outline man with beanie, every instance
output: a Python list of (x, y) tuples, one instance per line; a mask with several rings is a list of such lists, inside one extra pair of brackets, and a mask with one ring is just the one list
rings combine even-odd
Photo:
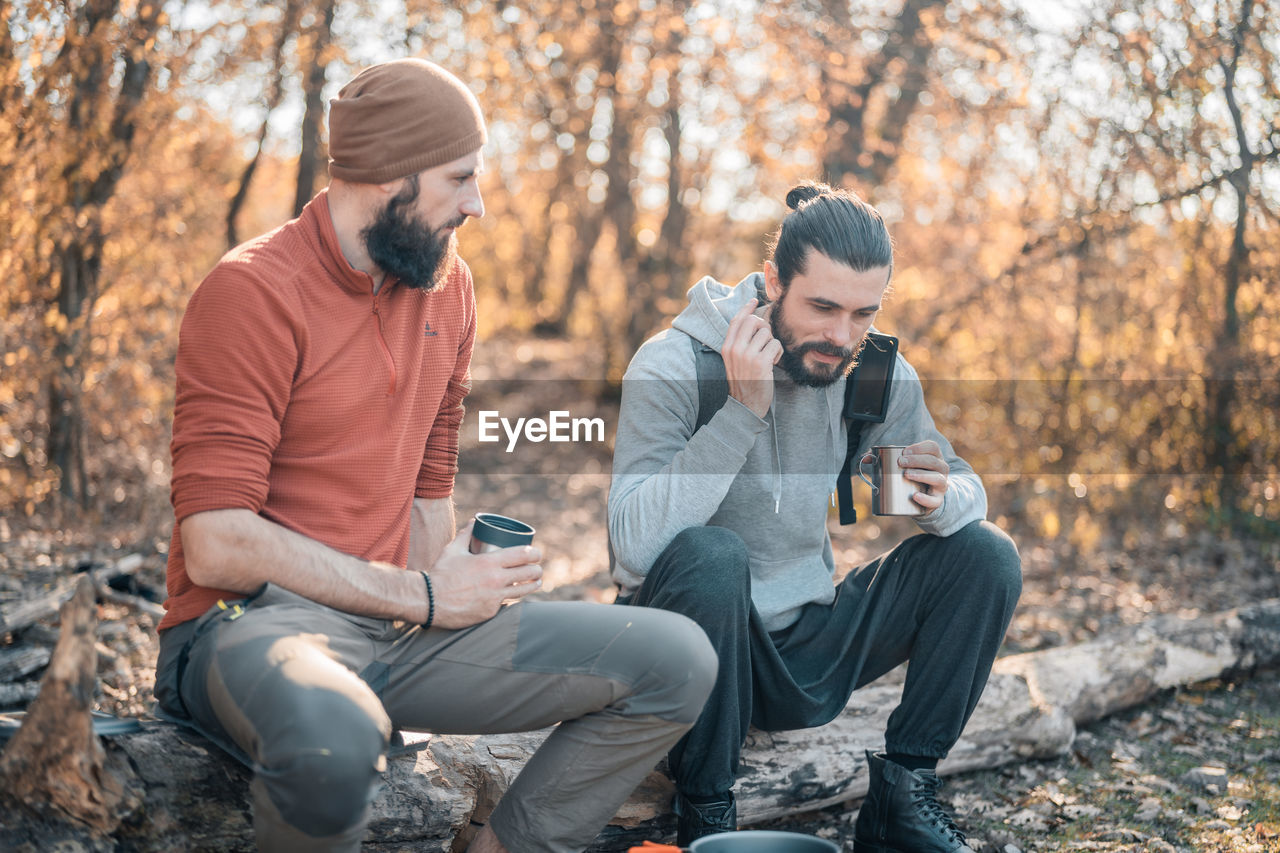
[(486, 133), (477, 101), (461, 82), (435, 64), (409, 58), (365, 69), (341, 90), (330, 112), (331, 182), (295, 220), (228, 253), (190, 300), (180, 333), (172, 449), (175, 523), (167, 568), (167, 613), (161, 624), (156, 693), (160, 711), (200, 731), (251, 767), (254, 828), (260, 850), (357, 851), (394, 729), (487, 734), (559, 725), (519, 775), (470, 845), (470, 851), (576, 851), (585, 847), (640, 780), (695, 720), (715, 677), (716, 659), (702, 631), (690, 619), (666, 612), (634, 613), (587, 603), (519, 601), (541, 586), (540, 552), (528, 546), (475, 555), (468, 552), (469, 524), (456, 537), (452, 492), (477, 317), (470, 270), (457, 255), (455, 230), (484, 211), (477, 183)]
[[(720, 659), (720, 676), (699, 720), (668, 756), (677, 789), (678, 844), (736, 828), (735, 784), (741, 747), (751, 725), (770, 731), (821, 726), (841, 712), (854, 690), (910, 659), (901, 703), (888, 718), (884, 753), (868, 753), (868, 791), (855, 828), (854, 853), (971, 853), (964, 835), (937, 799), (936, 765), (955, 744), (980, 698), (1021, 589), (1020, 560), (1011, 539), (985, 519), (987, 504), (981, 480), (934, 425), (913, 367), (880, 335), (868, 343), (892, 274), (892, 241), (880, 213), (851, 193), (807, 183), (788, 193), (786, 215), (764, 268), (731, 287), (707, 276), (689, 289), (690, 304), (664, 332), (642, 345), (625, 373), (608, 511), (620, 602), (689, 615), (705, 629)], [(912, 486), (908, 495), (921, 532), (837, 582), (827, 517), (847, 459), (855, 462), (876, 445), (897, 447), (892, 460)], [(846, 385), (858, 359), (872, 365), (894, 364), (888, 395), (862, 433), (846, 414)]]

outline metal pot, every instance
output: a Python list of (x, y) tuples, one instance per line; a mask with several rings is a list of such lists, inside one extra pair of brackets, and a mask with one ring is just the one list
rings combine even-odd
[(689, 853), (840, 853), (841, 847), (832, 841), (802, 834), (774, 831), (737, 831), (709, 836), (694, 841), (689, 848)]

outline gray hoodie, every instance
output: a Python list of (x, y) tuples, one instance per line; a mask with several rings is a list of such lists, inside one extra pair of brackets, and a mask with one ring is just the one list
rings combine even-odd
[[(847, 432), (842, 416), (845, 380), (823, 388), (800, 387), (775, 366), (774, 401), (764, 420), (732, 397), (695, 435), (699, 392), (691, 337), (720, 351), (733, 314), (763, 287), (762, 273), (754, 273), (732, 288), (707, 276), (689, 290), (690, 303), (669, 329), (646, 341), (632, 360), (625, 375), (608, 505), (609, 532), (616, 561), (612, 575), (626, 593), (638, 588), (654, 561), (682, 529), (710, 524), (734, 530), (744, 541), (749, 553), (753, 601), (770, 631), (792, 624), (805, 603), (834, 601), (834, 559), (825, 521), (846, 450)], [(866, 425), (861, 440), (861, 452), (874, 445), (906, 445), (930, 438), (938, 443), (951, 469), (943, 506), (916, 520), (923, 531), (944, 537), (986, 515), (986, 496), (979, 478), (934, 426), (915, 369), (899, 354), (885, 423)]]

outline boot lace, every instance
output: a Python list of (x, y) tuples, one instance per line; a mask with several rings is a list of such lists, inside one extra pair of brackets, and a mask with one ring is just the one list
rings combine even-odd
[(967, 845), (966, 837), (956, 824), (951, 816), (937, 800), (937, 791), (942, 785), (942, 780), (933, 773), (917, 773), (922, 783), (913, 787), (912, 794), (914, 804), (919, 808), (922, 815), (946, 835), (948, 839), (961, 845)]

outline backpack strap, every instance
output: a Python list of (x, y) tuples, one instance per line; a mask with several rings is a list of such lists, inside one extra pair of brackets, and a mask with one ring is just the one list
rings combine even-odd
[(845, 458), (840, 472), (837, 479), (837, 489), (840, 525), (849, 525), (857, 522), (857, 515), (853, 499), (851, 482), (854, 459), (861, 437), (865, 421), (849, 421), (848, 426), (848, 441)]
[(888, 404), (899, 341), (896, 337), (875, 332), (869, 332), (857, 364), (846, 383), (843, 415), (847, 424), (847, 442), (845, 459), (837, 480), (837, 491), (841, 526), (856, 523), (857, 517), (852, 495), (851, 477), (854, 467), (859, 462), (858, 451), (866, 423), (882, 423), (886, 418)]
[[(846, 525), (856, 523), (857, 518), (852, 495), (851, 478), (864, 428), (867, 423), (880, 423), (885, 420), (899, 343), (898, 338), (876, 332), (869, 332), (857, 364), (846, 382), (843, 416), (848, 424), (846, 454), (837, 482), (840, 523)], [(713, 348), (691, 338), (695, 359), (698, 387), (698, 408), (695, 426), (695, 432), (708, 422), (726, 402), (729, 394), (726, 370), (721, 355)]]
[(729, 395), (726, 369), (721, 354), (713, 348), (691, 337), (691, 342), (695, 358), (698, 389), (698, 411), (694, 430), (695, 432), (708, 422), (726, 403)]

